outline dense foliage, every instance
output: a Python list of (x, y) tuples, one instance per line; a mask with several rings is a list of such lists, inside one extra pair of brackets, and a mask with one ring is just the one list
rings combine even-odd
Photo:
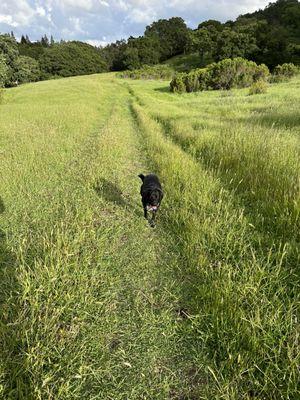
[(260, 80), (255, 82), (251, 85), (251, 86), (249, 90), (249, 95), (259, 94), (263, 94), (267, 92), (268, 86), (267, 82), (262, 80)]
[(203, 21), (196, 30), (189, 29), (181, 18), (162, 19), (147, 26), (143, 36), (136, 38), (130, 37), (128, 41), (122, 40), (112, 44), (101, 50), (111, 70), (134, 69), (139, 68), (144, 64), (152, 65), (179, 54), (199, 53), (199, 65), (203, 66), (229, 58), (243, 57), (259, 63), (263, 63), (272, 69), (278, 64), (289, 63), (300, 64), (300, 3), (296, 0), (277, 0), (276, 4), (271, 2), (264, 10), (260, 10), (253, 13), (240, 16), (234, 21), (221, 22), (213, 20)]
[[(279, 64), (300, 64), (300, 5), (298, 0), (278, 0), (274, 3), (270, 3), (264, 10), (239, 16), (235, 21), (228, 21), (224, 23), (214, 20), (208, 20), (201, 23), (193, 30), (188, 27), (181, 17), (173, 17), (169, 19), (160, 19), (147, 26), (143, 36), (135, 37), (130, 37), (126, 40), (119, 40), (103, 48), (97, 48), (79, 41), (63, 42), (56, 43), (51, 35), (50, 40), (45, 34), (38, 42), (31, 42), (27, 35), (21, 37), (20, 43), (16, 42), (13, 34), (0, 35), (0, 85), (11, 86), (25, 82), (58, 77), (96, 73), (107, 71), (139, 70), (146, 65), (154, 65), (164, 62), (175, 56), (184, 56), (193, 55), (193, 66), (188, 65), (177, 69), (179, 71), (188, 71), (192, 68), (208, 66), (226, 59), (245, 58), (260, 64), (265, 64), (272, 70)], [(284, 79), (285, 73), (275, 73), (274, 80)], [(134, 72), (132, 76), (144, 75), (140, 72)]]
[(275, 82), (283, 81), (288, 79), (294, 76), (298, 73), (299, 69), (298, 67), (291, 63), (284, 63), (284, 64), (276, 66), (274, 69), (274, 71), (272, 79)]
[(60, 76), (64, 77), (76, 75), (82, 75), (103, 72), (107, 70), (106, 64), (96, 48), (88, 44), (76, 41), (72, 41), (53, 45), (45, 50), (43, 54), (39, 58), (40, 65), (43, 77), (47, 78), (53, 76)]
[(233, 59), (225, 59), (217, 63), (210, 64), (207, 68), (197, 69), (194, 70), (189, 73), (179, 73), (171, 80), (170, 87), (171, 91), (180, 93), (185, 92), (190, 92), (213, 89), (226, 89), (246, 87), (259, 80), (266, 80), (269, 75), (269, 69), (265, 64), (258, 65), (252, 61), (241, 58), (235, 58)]
[(142, 68), (134, 70), (128, 70), (121, 72), (118, 73), (118, 77), (122, 78), (139, 79), (149, 79), (166, 80), (170, 79), (174, 76), (174, 72), (175, 73), (173, 69), (167, 65), (162, 65), (148, 66), (146, 65), (142, 67)]
[(6, 61), (4, 55), (0, 53), (0, 88), (4, 86), (5, 83), (7, 78), (7, 74), (8, 68), (7, 69)]
[(55, 77), (61, 77), (97, 73), (107, 71), (108, 67), (103, 57), (100, 53), (98, 49), (86, 43), (76, 41), (55, 43), (52, 37), (50, 42), (46, 36), (42, 37), (41, 41), (31, 43), (28, 37), (22, 36), (20, 43), (17, 42), (13, 34), (0, 35), (0, 86), (4, 86), (8, 87), (17, 85), (22, 83), (33, 82), (43, 79), (47, 79)]
[(17, 79), (16, 75), (18, 70), (17, 62), (19, 54), (18, 52), (17, 43), (14, 37), (10, 35), (6, 34), (4, 35), (0, 35), (0, 66), (0, 78), (3, 86), (13, 86)]
[(17, 82), (20, 83), (34, 82), (39, 80), (41, 75), (40, 67), (38, 61), (30, 57), (26, 56), (19, 56), (16, 61), (16, 72), (15, 74)]

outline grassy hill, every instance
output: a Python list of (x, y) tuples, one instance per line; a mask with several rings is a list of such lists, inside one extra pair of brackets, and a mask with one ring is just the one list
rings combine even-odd
[(173, 57), (162, 63), (168, 65), (178, 72), (187, 72), (193, 69), (201, 67), (200, 62), (200, 57), (198, 53), (195, 53), (191, 54), (184, 54), (176, 56)]
[[(7, 399), (238, 399), (297, 399), (299, 395), (299, 327), (297, 316), (299, 309), (299, 184), (300, 170), (299, 123), (300, 78), (271, 87), (266, 95), (248, 96), (248, 90), (218, 91), (179, 95), (169, 94), (166, 82), (120, 80), (110, 73), (29, 84), (5, 91), (0, 110), (0, 157), (1, 169), (0, 192), (0, 311), (0, 397)], [(157, 172), (166, 191), (156, 229), (151, 229), (143, 218), (139, 192), (139, 172)]]

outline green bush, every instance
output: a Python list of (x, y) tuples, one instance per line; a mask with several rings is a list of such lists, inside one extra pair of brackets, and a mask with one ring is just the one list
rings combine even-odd
[(233, 59), (225, 59), (217, 63), (211, 64), (207, 69), (211, 75), (211, 79), (210, 86), (214, 89), (223, 89), (228, 90), (232, 88), (241, 88), (250, 86), (254, 82), (259, 79), (264, 80), (268, 78), (269, 72), (268, 68), (264, 65), (259, 66), (255, 63), (253, 61), (249, 61), (242, 58), (237, 58)]
[[(237, 88), (248, 87), (254, 82), (267, 80), (269, 76), (269, 71), (266, 65), (258, 65), (251, 61), (246, 60), (242, 58), (236, 58), (234, 59), (226, 59), (219, 62), (211, 64), (206, 69), (195, 69), (189, 73), (177, 74), (170, 83), (170, 88), (172, 92), (190, 92), (214, 89), (219, 89), (228, 90), (232, 88)], [(185, 88), (181, 87), (183, 82)]]
[(296, 75), (299, 71), (299, 68), (292, 63), (285, 63), (281, 65), (277, 65), (274, 69), (272, 79), (271, 77), (271, 82), (275, 83), (278, 82), (284, 81), (289, 79)]
[(251, 86), (249, 90), (249, 95), (260, 94), (266, 93), (267, 91), (268, 86), (266, 82), (262, 80), (260, 80), (255, 82), (251, 85)]
[(167, 65), (160, 65), (150, 66), (146, 65), (141, 68), (133, 70), (129, 70), (123, 71), (117, 74), (117, 76), (121, 78), (140, 79), (151, 79), (166, 80), (172, 78), (174, 74), (174, 70)]
[(179, 73), (174, 76), (170, 83), (170, 88), (172, 92), (182, 93), (186, 92), (186, 90), (185, 79), (187, 74), (185, 73)]

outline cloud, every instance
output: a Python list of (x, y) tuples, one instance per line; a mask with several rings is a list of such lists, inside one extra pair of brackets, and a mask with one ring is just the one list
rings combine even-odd
[(24, 26), (28, 26), (35, 14), (35, 9), (25, 0), (2, 0), (0, 6), (0, 22), (13, 27)]
[(91, 39), (85, 40), (87, 41), (85, 42), (89, 44), (96, 47), (101, 47), (99, 46), (103, 47), (110, 43), (109, 42), (105, 40)]
[(143, 34), (146, 25), (160, 18), (169, 18), (173, 16), (181, 16), (193, 28), (206, 19), (217, 19), (223, 21), (234, 19), (241, 14), (254, 11), (267, 5), (270, 0), (221, 0), (217, 3), (209, 0), (154, 0), (0, 0), (0, 32), (7, 32), (13, 29), (16, 35), (28, 34), (33, 41), (45, 34), (53, 35), (55, 39), (80, 40), (93, 43), (104, 43), (131, 36), (137, 36)]

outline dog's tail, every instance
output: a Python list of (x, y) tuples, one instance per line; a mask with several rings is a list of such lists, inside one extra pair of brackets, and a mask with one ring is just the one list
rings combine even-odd
[(142, 174), (140, 174), (138, 175), (143, 182), (144, 182), (144, 180), (145, 176)]

